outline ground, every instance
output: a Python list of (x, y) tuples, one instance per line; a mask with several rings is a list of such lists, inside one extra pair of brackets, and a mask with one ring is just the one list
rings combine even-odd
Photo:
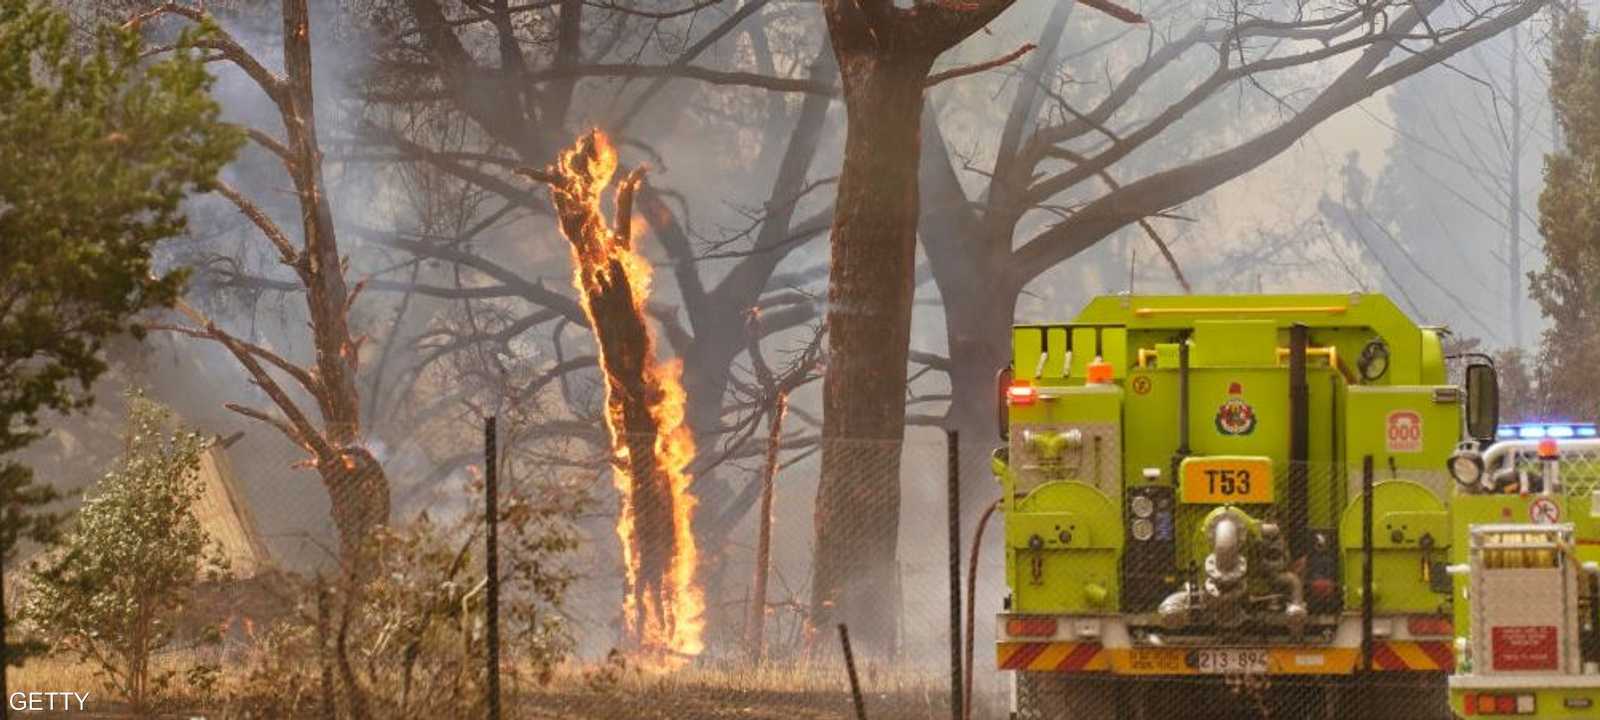
[[(628, 672), (607, 682), (593, 683), (589, 669), (567, 668), (548, 686), (540, 688), (505, 688), (504, 719), (516, 720), (854, 720), (855, 713), (842, 667), (777, 667), (692, 668), (664, 675)], [(860, 680), (867, 689), (863, 699), (868, 720), (926, 720), (949, 717), (948, 678), (933, 672), (883, 671), (864, 668)], [(84, 668), (58, 660), (43, 660), (11, 672), (9, 688), (13, 691), (35, 689), (90, 691), (91, 697), (88, 713), (29, 713), (30, 718), (117, 720), (136, 717), (111, 700), (101, 682)], [(182, 703), (181, 711), (155, 717), (178, 720), (222, 715), (199, 699)], [(990, 720), (981, 702), (974, 712), (979, 720)]]

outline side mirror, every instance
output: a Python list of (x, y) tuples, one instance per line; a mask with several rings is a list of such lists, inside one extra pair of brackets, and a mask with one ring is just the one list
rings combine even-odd
[(997, 372), (995, 397), (998, 435), (1003, 442), (1009, 440), (1009, 405), (1008, 390), (1013, 381), (1014, 373), (1012, 367), (1008, 366)]
[(1467, 434), (1483, 443), (1488, 443), (1494, 440), (1499, 422), (1499, 401), (1497, 377), (1495, 369), (1492, 365), (1479, 363), (1468, 366), (1465, 371), (1467, 404), (1466, 411)]

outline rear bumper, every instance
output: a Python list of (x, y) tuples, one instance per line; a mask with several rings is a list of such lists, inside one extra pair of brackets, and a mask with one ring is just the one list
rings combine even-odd
[[(1200, 651), (1224, 648), (1259, 648), (1267, 653), (1265, 675), (1347, 675), (1356, 672), (1361, 663), (1361, 637), (1359, 617), (1340, 618), (1331, 642), (1320, 644), (1266, 644), (1232, 643), (1161, 645), (1134, 641), (1124, 621), (1117, 617), (1060, 617), (1056, 634), (1048, 637), (1016, 637), (1006, 635), (1006, 615), (1002, 615), (997, 629), (996, 662), (999, 670), (1070, 673), (1101, 673), (1132, 676), (1165, 676), (1204, 675), (1196, 658)], [(1383, 672), (1420, 672), (1449, 673), (1455, 668), (1451, 639), (1404, 636), (1403, 623), (1397, 623), (1400, 635), (1374, 639), (1372, 670)]]
[(1532, 713), (1520, 714), (1518, 718), (1593, 718), (1600, 714), (1600, 675), (1498, 675), (1494, 676), (1452, 675), (1449, 680), (1451, 710), (1459, 717), (1473, 717), (1483, 715), (1476, 706), (1485, 695), (1495, 698), (1507, 696), (1518, 699), (1529, 696), (1534, 700)]

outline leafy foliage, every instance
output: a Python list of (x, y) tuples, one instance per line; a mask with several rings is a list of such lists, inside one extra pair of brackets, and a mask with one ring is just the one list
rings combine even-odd
[(0, 444), (0, 452), (12, 451), (35, 436), (39, 409), (69, 410), (88, 402), (70, 383), (85, 389), (106, 367), (100, 355), (104, 338), (125, 332), (140, 334), (129, 317), (145, 308), (170, 306), (177, 298), (185, 274), (175, 271), (154, 277), (151, 252), (156, 242), (182, 234), (187, 226), (180, 202), (190, 190), (210, 190), (216, 175), (241, 143), (241, 134), (218, 120), (220, 108), (208, 94), (212, 81), (199, 57), (182, 51), (161, 62), (143, 63), (137, 33), (103, 28), (92, 54), (72, 52), (66, 16), (30, 0), (0, 0), (0, 310)]
[[(0, 0), (0, 457), (37, 439), (40, 410), (69, 411), (89, 403), (88, 386), (107, 369), (101, 351), (105, 339), (124, 333), (140, 334), (130, 317), (147, 308), (172, 305), (185, 277), (180, 271), (153, 276), (152, 250), (157, 242), (185, 232), (180, 204), (187, 191), (208, 189), (242, 140), (240, 133), (219, 121), (219, 107), (208, 95), (211, 81), (199, 56), (183, 51), (162, 62), (144, 62), (137, 32), (104, 28), (87, 49), (74, 44), (65, 14), (35, 0)], [(19, 540), (47, 538), (53, 519), (36, 511), (55, 498), (51, 490), (33, 484), (27, 468), (0, 460), (0, 562), (10, 558)]]
[[(37, 512), (36, 508), (47, 505), (57, 499), (57, 495), (51, 487), (32, 483), (32, 470), (18, 463), (0, 461), (0, 568), (9, 563), (20, 541), (44, 543), (53, 537), (59, 519), (56, 515)], [(0, 577), (0, 632), (6, 641), (0, 644), (0, 669), (11, 666), (20, 666), (25, 659), (41, 652), (44, 647), (35, 641), (10, 638), (5, 616), (10, 607), (3, 595), (4, 577)]]
[(57, 520), (54, 516), (25, 512), (30, 508), (45, 505), (57, 499), (57, 494), (52, 488), (33, 483), (32, 470), (18, 463), (0, 463), (0, 563), (9, 563), (18, 544), (24, 540), (40, 543), (47, 542), (51, 537)]
[(219, 544), (207, 536), (192, 510), (202, 491), (198, 474), (201, 456), (212, 442), (187, 428), (173, 427), (170, 411), (136, 392), (129, 395), (130, 414), (123, 438), (125, 451), (113, 468), (95, 485), (57, 551), (36, 571), (22, 613), (56, 648), (96, 667), (114, 688), (137, 708), (146, 708), (173, 677), (152, 673), (151, 656), (175, 640), (178, 617), (200, 583), (220, 580), (227, 572)]
[(1600, 352), (1600, 246), (1594, 242), (1600, 235), (1600, 39), (1591, 33), (1587, 19), (1580, 11), (1564, 12), (1555, 32), (1550, 70), (1550, 95), (1555, 116), (1562, 133), (1563, 147), (1545, 157), (1546, 186), (1539, 200), (1540, 227), (1547, 262), (1544, 270), (1531, 274), (1531, 294), (1551, 323), (1544, 335), (1538, 374), (1539, 387), (1550, 403), (1550, 410), (1577, 419), (1592, 419), (1600, 405), (1600, 372), (1592, 361)]

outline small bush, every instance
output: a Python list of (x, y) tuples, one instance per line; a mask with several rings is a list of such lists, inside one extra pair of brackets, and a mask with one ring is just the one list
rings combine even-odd
[(92, 489), (60, 544), (35, 569), (21, 615), (37, 631), (37, 636), (51, 639), (53, 652), (71, 655), (95, 668), (110, 687), (140, 711), (149, 708), (176, 678), (176, 671), (153, 670), (150, 658), (176, 640), (178, 621), (199, 583), (221, 581), (227, 569), (218, 545), (207, 537), (192, 509), (202, 490), (198, 477), (200, 458), (210, 442), (189, 429), (174, 427), (170, 411), (135, 391), (128, 396), (130, 414), (123, 434), (124, 452), (113, 468)]
[[(242, 720), (315, 715), (326, 702), (342, 717), (482, 718), (486, 677), (486, 578), (482, 550), (485, 526), (481, 515), (440, 523), (424, 513), (402, 526), (380, 529), (372, 539), (375, 568), (355, 593), (336, 580), (315, 583), (305, 592), (295, 615), (274, 625), (251, 649), (242, 680), (227, 692), (225, 717)], [(573, 507), (514, 495), (503, 500), (500, 519), (502, 688), (547, 681), (572, 647), (558, 607), (572, 577), (560, 560), (576, 545), (576, 537), (564, 520)]]

